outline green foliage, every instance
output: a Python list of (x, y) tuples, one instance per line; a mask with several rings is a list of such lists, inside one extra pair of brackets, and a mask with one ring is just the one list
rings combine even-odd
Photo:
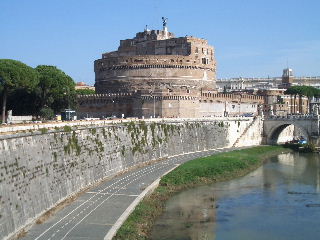
[(283, 148), (278, 146), (266, 146), (262, 147), (256, 147), (248, 149), (234, 151), (197, 159), (187, 162), (165, 176), (161, 180), (160, 185), (170, 185), (193, 184), (198, 184), (207, 179), (207, 181), (214, 180), (223, 174), (226, 175), (233, 172), (240, 170), (245, 169), (253, 165), (258, 164), (261, 159), (264, 158), (267, 153), (277, 150), (283, 150)]
[(73, 129), (69, 126), (65, 125), (64, 127), (64, 131), (67, 132), (71, 132), (72, 130)]
[[(16, 115), (37, 115), (39, 110), (39, 100), (36, 92), (36, 88), (34, 89), (18, 88), (20, 89), (16, 89), (12, 90), (8, 93), (7, 100), (7, 109), (13, 110), (13, 114)], [(1, 92), (0, 95), (1, 97)]]
[(285, 94), (294, 95), (305, 96), (309, 97), (309, 98), (314, 96), (315, 97), (319, 97), (320, 95), (320, 89), (314, 88), (316, 87), (306, 86), (293, 86), (289, 88), (285, 91)]
[(304, 149), (303, 147), (302, 152), (316, 152), (316, 146), (315, 145), (311, 143), (307, 143), (306, 145), (305, 143)]
[(6, 103), (7, 109), (12, 109), (15, 115), (32, 115), (41, 114), (40, 110), (44, 108), (51, 108), (56, 113), (60, 113), (61, 110), (70, 107), (74, 108), (76, 105), (76, 99), (75, 84), (71, 77), (70, 77), (54, 66), (50, 66), (40, 65), (34, 69), (19, 61), (8, 59), (0, 59), (0, 90), (1, 104)]
[(56, 163), (57, 159), (57, 153), (55, 152), (53, 152), (54, 160)]
[(64, 145), (64, 152), (67, 154), (71, 154), (72, 151), (75, 151), (76, 155), (79, 156), (81, 152), (81, 148), (78, 142), (78, 139), (75, 132), (73, 132), (71, 138), (70, 137), (68, 143), (65, 147)]
[(224, 127), (224, 122), (222, 121), (218, 123), (219, 128), (220, 127)]
[(226, 94), (227, 94), (227, 90), (225, 85), (223, 88), (223, 93)]
[(293, 143), (288, 143), (288, 142), (282, 145), (286, 148), (289, 148), (295, 151), (299, 151), (299, 148), (303, 147), (303, 144)]
[(125, 156), (125, 146), (123, 145), (121, 149), (121, 152), (122, 156)]
[(95, 135), (97, 131), (96, 132), (96, 128), (92, 128), (88, 130), (90, 131), (92, 135)]
[[(4, 112), (6, 111), (7, 97), (15, 91), (18, 91), (20, 94), (19, 90), (23, 89), (24, 94), (31, 93), (36, 87), (39, 82), (39, 78), (38, 74), (34, 69), (19, 61), (8, 59), (0, 59), (0, 88), (2, 99), (2, 103)], [(20, 97), (20, 103), (26, 101), (26, 98), (22, 102)], [(14, 110), (16, 109), (11, 108)]]
[(76, 89), (76, 94), (79, 95), (88, 95), (95, 94), (95, 90), (89, 89)]
[(51, 108), (47, 107), (42, 107), (44, 108), (40, 109), (39, 113), (42, 119), (53, 119), (55, 115), (54, 116), (54, 112)]
[(19, 61), (8, 59), (0, 59), (0, 76), (1, 80), (0, 82), (2, 89), (6, 88), (8, 91), (21, 88), (30, 89), (32, 89), (36, 87), (39, 81), (39, 77), (37, 73), (34, 69)]
[(40, 131), (43, 135), (44, 134), (48, 132), (48, 129), (46, 128), (41, 128)]
[(315, 152), (316, 150), (316, 146), (312, 143), (303, 144), (293, 143), (286, 143), (282, 145), (286, 148), (289, 148), (295, 151), (300, 152), (306, 152), (304, 153), (311, 152)]
[(278, 146), (264, 146), (230, 152), (193, 160), (186, 163), (177, 168), (162, 178), (158, 187), (151, 195), (145, 198), (140, 202), (132, 213), (118, 231), (116, 235), (113, 239), (118, 240), (125, 240), (130, 239), (134, 240), (151, 239), (148, 237), (155, 219), (160, 216), (165, 206), (166, 201), (175, 193), (189, 187), (201, 184), (205, 184), (216, 181), (228, 179), (243, 175), (261, 164), (261, 163), (265, 157), (281, 153), (284, 149)]
[(64, 109), (69, 107), (74, 107), (76, 99), (75, 84), (71, 77), (67, 75), (61, 70), (54, 66), (39, 65), (35, 69), (39, 75), (39, 82), (38, 89), (41, 107), (47, 106), (54, 110), (55, 113), (58, 113)]

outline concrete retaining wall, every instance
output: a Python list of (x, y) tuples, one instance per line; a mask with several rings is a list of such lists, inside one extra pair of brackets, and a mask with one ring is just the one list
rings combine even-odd
[[(111, 125), (105, 124), (90, 126), (77, 126), (56, 128), (51, 130), (30, 131), (12, 135), (2, 135), (0, 141), (0, 239), (6, 238), (32, 222), (43, 213), (68, 197), (91, 185), (137, 165), (177, 154), (231, 146), (241, 137), (241, 144), (246, 145), (246, 140), (250, 140), (250, 145), (257, 145), (261, 143), (262, 124), (251, 124), (253, 118), (220, 118), (222, 119), (178, 121), (157, 121), (121, 122)], [(248, 125), (253, 127), (257, 137), (250, 136), (246, 139)]]

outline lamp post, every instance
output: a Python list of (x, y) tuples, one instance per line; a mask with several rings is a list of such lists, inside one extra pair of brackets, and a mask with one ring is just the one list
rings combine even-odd
[[(150, 93), (153, 99), (153, 118), (155, 118), (155, 94), (154, 96), (155, 90), (155, 83), (153, 83), (153, 91), (152, 89)], [(150, 76), (151, 78), (151, 75)]]
[(7, 98), (6, 93), (6, 88), (4, 79), (0, 76), (0, 85), (4, 86), (3, 87), (3, 94), (2, 109), (2, 123), (3, 125), (6, 121), (6, 102)]
[[(64, 94), (67, 96), (68, 109), (66, 111), (66, 117), (68, 116), (67, 120), (70, 121), (71, 119), (70, 104), (70, 91), (69, 87), (66, 87), (64, 88), (65, 92)], [(67, 113), (68, 111), (68, 115)]]
[(153, 118), (155, 118), (155, 96), (153, 96)]
[[(155, 118), (155, 97), (153, 93), (153, 91), (151, 91), (150, 95), (152, 96), (153, 100), (153, 118)], [(150, 109), (150, 108), (149, 107), (149, 109)]]
[(242, 96), (243, 95), (240, 95), (239, 104), (239, 116), (240, 118), (241, 110), (241, 102), (242, 98), (241, 100)]

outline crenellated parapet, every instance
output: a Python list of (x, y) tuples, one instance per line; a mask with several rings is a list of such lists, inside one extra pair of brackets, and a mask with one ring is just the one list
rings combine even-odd
[(256, 95), (238, 94), (232, 94), (212, 93), (202, 93), (201, 96), (201, 100), (199, 101), (218, 101), (223, 102), (248, 103), (256, 103), (263, 104), (264, 102), (264, 98), (265, 97)]

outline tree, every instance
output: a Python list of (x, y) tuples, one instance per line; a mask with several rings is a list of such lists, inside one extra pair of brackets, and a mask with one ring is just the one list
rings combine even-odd
[(53, 119), (54, 115), (54, 113), (52, 109), (47, 107), (43, 107), (45, 108), (40, 109), (39, 113), (42, 119)]
[[(310, 103), (310, 99), (313, 97), (319, 97), (320, 95), (320, 90), (314, 87), (308, 86), (295, 86), (288, 88), (285, 92), (285, 94), (294, 95), (294, 103), (296, 98), (297, 95), (299, 95), (300, 99), (302, 96), (306, 96), (308, 99), (310, 105)], [(310, 108), (310, 106), (309, 105), (309, 110)]]
[(295, 86), (288, 88), (285, 92), (285, 94), (294, 95), (306, 96), (310, 98), (311, 97), (315, 96), (319, 96), (320, 94), (320, 90), (314, 87), (308, 86)]
[(62, 71), (54, 66), (40, 65), (35, 68), (39, 75), (39, 85), (40, 105), (40, 109), (47, 108), (51, 108), (55, 113), (59, 113), (62, 109), (73, 107), (75, 106), (76, 99), (75, 84), (71, 77), (67, 75)]
[(76, 89), (76, 94), (79, 95), (86, 95), (95, 94), (95, 90), (91, 89)]
[(0, 83), (2, 95), (2, 122), (5, 122), (6, 109), (7, 103), (7, 98), (9, 93), (15, 90), (21, 89), (25, 89), (26, 91), (30, 91), (37, 86), (39, 80), (37, 72), (34, 69), (19, 61), (8, 59), (0, 59)]
[(223, 93), (226, 94), (227, 92), (226, 86), (224, 86), (223, 89)]

